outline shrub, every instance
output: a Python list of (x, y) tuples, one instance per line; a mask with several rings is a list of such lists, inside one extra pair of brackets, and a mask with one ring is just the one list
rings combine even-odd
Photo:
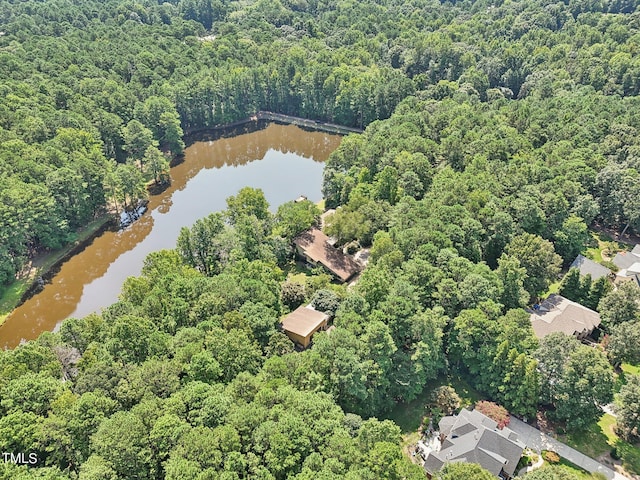
[(306, 290), (304, 285), (300, 283), (295, 281), (287, 280), (282, 284), (281, 291), (281, 299), (283, 303), (293, 310), (299, 306), (304, 302), (305, 298)]
[(436, 427), (438, 425), (443, 416), (443, 414), (442, 410), (438, 407), (432, 407), (430, 411), (431, 420), (432, 420), (435, 429)]
[(311, 303), (316, 310), (326, 313), (331, 316), (334, 316), (336, 311), (340, 304), (340, 299), (336, 293), (330, 290), (324, 289), (316, 291), (311, 301)]
[(555, 464), (560, 462), (560, 458), (558, 454), (556, 452), (544, 450), (543, 452), (542, 450), (542, 456), (544, 460), (551, 464)]
[(352, 255), (359, 251), (361, 247), (359, 243), (356, 241), (352, 241), (345, 246), (346, 253)]
[(431, 417), (428, 415), (427, 415), (423, 417), (421, 421), (420, 429), (424, 432), (427, 430), (431, 421)]
[(616, 450), (622, 462), (624, 468), (631, 473), (640, 474), (640, 452), (637, 448), (630, 444), (622, 441), (616, 441)]
[(441, 409), (445, 415), (450, 415), (460, 407), (461, 399), (452, 387), (444, 385), (437, 388), (431, 393), (431, 401), (433, 405)]
[(516, 467), (515, 471), (517, 472), (526, 467), (532, 465), (533, 462), (531, 457), (528, 455), (523, 455), (520, 459)]
[(615, 447), (611, 449), (610, 454), (611, 458), (615, 460), (619, 460), (620, 458), (616, 447)]

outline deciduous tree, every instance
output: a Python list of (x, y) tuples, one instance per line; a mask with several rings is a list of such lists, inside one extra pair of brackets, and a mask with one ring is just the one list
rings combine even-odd
[(154, 140), (152, 131), (136, 120), (130, 120), (123, 129), (122, 133), (124, 140), (124, 146), (131, 159), (141, 162), (141, 166), (142, 168), (144, 155), (148, 147), (157, 145), (157, 141)]
[(119, 477), (128, 475), (133, 471), (140, 479), (152, 479), (154, 474), (152, 459), (152, 452), (147, 440), (148, 431), (141, 419), (133, 413), (124, 411), (119, 411), (103, 422), (91, 440), (91, 451), (96, 455), (104, 459), (108, 459), (107, 469), (113, 469)]
[(560, 270), (562, 259), (556, 254), (552, 243), (536, 235), (525, 233), (515, 237), (507, 246), (505, 250), (507, 254), (515, 258), (520, 262), (521, 266), (525, 268), (527, 276), (524, 280), (524, 287), (532, 298), (545, 291), (549, 284), (555, 280)]
[(625, 322), (638, 320), (640, 313), (640, 288), (632, 281), (622, 283), (619, 287), (603, 297), (599, 302), (598, 309), (605, 324), (609, 326), (613, 326)]
[(640, 376), (636, 375), (631, 375), (626, 378), (626, 383), (620, 388), (620, 392), (616, 396), (615, 402), (616, 408), (618, 430), (623, 438), (630, 440), (637, 437), (639, 433), (640, 423)]
[(557, 386), (554, 415), (559, 419), (566, 421), (568, 428), (578, 430), (584, 429), (601, 416), (601, 405), (605, 405), (612, 400), (614, 379), (612, 369), (602, 352), (587, 346), (580, 345), (569, 356)]
[(434, 477), (438, 480), (491, 480), (494, 478), (492, 474), (477, 464), (462, 462), (454, 462), (445, 465), (440, 471), (435, 473)]

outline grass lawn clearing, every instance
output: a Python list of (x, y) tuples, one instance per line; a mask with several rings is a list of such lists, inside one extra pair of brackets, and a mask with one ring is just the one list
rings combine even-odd
[(623, 363), (621, 366), (621, 370), (626, 374), (639, 375), (640, 373), (640, 366), (630, 365), (632, 364), (627, 363)]
[(296, 282), (305, 285), (306, 281), (308, 277), (307, 273), (310, 271), (303, 266), (300, 266), (297, 262), (294, 267), (290, 270), (288, 275), (287, 280), (291, 282)]
[(618, 440), (618, 436), (614, 433), (614, 428), (616, 424), (616, 419), (613, 415), (609, 414), (604, 414), (601, 418), (597, 424), (607, 439), (607, 443), (611, 446), (615, 445), (616, 441)]
[(14, 282), (5, 289), (0, 300), (0, 325), (4, 322), (9, 315), (18, 304), (31, 283), (31, 280), (27, 279), (21, 279)]
[(550, 295), (559, 293), (561, 282), (562, 281), (558, 281), (551, 284), (548, 289), (542, 296), (542, 298), (546, 298)]
[(630, 245), (616, 241), (604, 232), (591, 232), (592, 239), (588, 244), (589, 246), (583, 254), (588, 258), (596, 262), (601, 263), (605, 260), (602, 254), (603, 250), (606, 251), (611, 258), (619, 251), (626, 251), (630, 250)]
[(451, 386), (461, 398), (461, 407), (466, 408), (474, 406), (479, 401), (485, 399), (481, 394), (472, 387), (469, 384), (464, 378), (457, 376), (459, 377), (450, 377), (448, 383), (442, 384)]
[(584, 254), (586, 257), (596, 262), (603, 262), (602, 253), (602, 249), (606, 247), (607, 242), (611, 240), (608, 236), (595, 232), (591, 232), (591, 239), (587, 243), (588, 246)]
[(582, 479), (591, 479), (593, 478), (590, 473), (577, 466), (563, 458), (561, 458), (560, 463), (556, 467), (557, 469), (565, 471), (578, 477)]
[(591, 474), (585, 470), (569, 461), (561, 457), (559, 464), (557, 464), (557, 468), (571, 473), (579, 478), (587, 479), (591, 479), (593, 478)]
[(556, 478), (551, 476), (551, 472), (565, 471), (565, 472), (569, 473), (572, 477), (575, 476), (581, 479), (589, 480), (593, 478), (589, 473), (574, 465), (567, 462), (562, 458), (559, 464), (551, 464), (545, 463), (539, 470), (545, 471), (549, 471), (550, 478)]
[[(592, 458), (596, 458), (609, 452), (613, 446), (609, 444), (609, 436), (603, 430), (600, 423), (591, 425), (587, 430), (576, 432), (572, 432), (562, 435), (558, 435), (558, 439), (562, 442), (572, 447), (586, 455)], [(602, 422), (606, 414), (599, 420)], [(616, 419), (609, 415), (613, 420), (614, 424)]]
[(623, 464), (624, 468), (631, 473), (640, 474), (640, 447), (627, 443), (616, 435), (614, 428), (616, 424), (616, 418), (609, 414), (604, 414), (599, 420), (597, 424), (592, 425), (589, 429), (581, 432), (575, 432), (564, 435), (559, 435), (558, 439), (570, 446), (590, 457), (596, 459), (602, 455), (610, 453), (614, 447)]
[(389, 412), (383, 416), (383, 419), (388, 419), (394, 421), (401, 429), (403, 436), (407, 436), (417, 431), (421, 423), (422, 418), (426, 413), (426, 406), (429, 401), (431, 392), (441, 384), (435, 382), (427, 385), (416, 399), (409, 402), (403, 402), (399, 403)]
[(417, 430), (420, 425), (422, 418), (426, 413), (426, 407), (429, 403), (431, 394), (437, 387), (445, 385), (451, 386), (461, 398), (461, 408), (472, 406), (483, 397), (468, 384), (463, 378), (440, 376), (435, 380), (428, 383), (418, 397), (410, 402), (402, 402), (397, 404), (392, 410), (381, 418), (393, 420), (401, 429), (404, 436)]
[(640, 375), (640, 367), (638, 366), (627, 363), (623, 363), (620, 367), (620, 373), (616, 377), (615, 389), (613, 390), (617, 393), (619, 392), (621, 387), (627, 384), (627, 377), (630, 375)]
[(598, 247), (591, 247), (586, 250), (584, 256), (600, 264), (603, 260), (601, 252), (601, 249)]

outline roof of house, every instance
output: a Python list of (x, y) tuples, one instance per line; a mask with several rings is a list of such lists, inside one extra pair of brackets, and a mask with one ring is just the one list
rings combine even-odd
[(640, 274), (640, 259), (639, 257), (638, 261), (633, 264), (626, 269), (627, 276), (632, 276), (638, 274)]
[(540, 304), (539, 310), (533, 311), (530, 318), (535, 335), (540, 339), (551, 333), (556, 332), (561, 332), (567, 335), (571, 335), (590, 332), (595, 328), (599, 326), (601, 322), (600, 315), (596, 312), (590, 309), (556, 294), (552, 294), (545, 301)]
[(329, 238), (320, 230), (316, 228), (312, 228), (296, 237), (294, 242), (312, 261), (320, 263), (328, 269), (342, 281), (346, 281), (360, 270), (356, 262), (328, 243)]
[(320, 215), (320, 222), (322, 229), (325, 226), (327, 217), (334, 214), (337, 211), (334, 209), (328, 209)]
[(319, 328), (322, 324), (328, 320), (329, 316), (327, 314), (315, 310), (309, 306), (301, 306), (286, 316), (282, 321), (282, 329), (303, 337), (307, 337)]
[(582, 255), (578, 255), (577, 257), (570, 266), (570, 268), (578, 268), (581, 276), (590, 275), (593, 280), (608, 276), (612, 273), (609, 269), (600, 264), (593, 261), (587, 258)]
[(620, 270), (625, 270), (627, 269), (636, 263), (640, 262), (640, 245), (636, 245), (631, 252), (618, 252), (615, 256), (612, 261)]
[(518, 434), (507, 428), (498, 431), (497, 423), (479, 412), (464, 409), (456, 416), (444, 417), (439, 423), (440, 432), (445, 438), (439, 451), (432, 451), (428, 456), (425, 462), (425, 468), (429, 474), (439, 470), (447, 463), (461, 461), (479, 464), (496, 476), (503, 470), (511, 476), (514, 472), (518, 462), (526, 445), (518, 439)]

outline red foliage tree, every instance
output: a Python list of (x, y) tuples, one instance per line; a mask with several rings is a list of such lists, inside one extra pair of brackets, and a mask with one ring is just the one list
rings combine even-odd
[(478, 401), (475, 406), (475, 410), (476, 410), (497, 422), (499, 430), (509, 425), (510, 419), (509, 412), (503, 407), (493, 402), (485, 401)]

